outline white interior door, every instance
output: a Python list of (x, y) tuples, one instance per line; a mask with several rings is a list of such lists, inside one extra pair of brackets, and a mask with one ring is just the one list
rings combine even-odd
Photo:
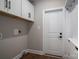
[(44, 16), (44, 49), (45, 53), (56, 55), (62, 56), (62, 51), (63, 47), (62, 49), (63, 45), (62, 46), (63, 41), (62, 43), (63, 39), (61, 38), (59, 38), (61, 32), (62, 34), (63, 32), (63, 10), (61, 9), (55, 9), (57, 10), (53, 10), (45, 11)]

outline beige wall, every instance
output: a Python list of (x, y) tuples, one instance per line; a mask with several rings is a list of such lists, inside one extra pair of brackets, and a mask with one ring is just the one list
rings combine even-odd
[(22, 51), (27, 49), (27, 35), (22, 35), (24, 36), (21, 36), (10, 38), (5, 39), (1, 40), (0, 41), (0, 59), (12, 59), (16, 56)]
[[(1, 32), (3, 36), (1, 40), (0, 38), (0, 59), (11, 59), (17, 55), (23, 50), (27, 49), (27, 36), (29, 28), (28, 26), (32, 27), (30, 26), (32, 25), (28, 22), (21, 19), (16, 19), (4, 16), (0, 16), (0, 34)], [(14, 29), (18, 29), (22, 31), (21, 32), (19, 35), (14, 35)]]
[(29, 33), (28, 42), (28, 48), (31, 49), (39, 50), (43, 50), (43, 14), (42, 14), (44, 9), (48, 9), (52, 8), (63, 7), (65, 3), (65, 0), (47, 0), (49, 1), (45, 0), (44, 1), (42, 0), (38, 1), (40, 0), (37, 1), (33, 4), (35, 4), (35, 22), (31, 29)]

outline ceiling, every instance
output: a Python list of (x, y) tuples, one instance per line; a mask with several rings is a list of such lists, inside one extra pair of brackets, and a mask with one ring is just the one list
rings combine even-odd
[[(28, 0), (33, 2), (38, 1), (43, 1), (41, 0)], [(48, 1), (49, 1), (50, 0), (48, 0)]]

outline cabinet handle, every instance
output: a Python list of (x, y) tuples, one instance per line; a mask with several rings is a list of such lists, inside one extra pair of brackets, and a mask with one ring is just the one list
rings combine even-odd
[(5, 8), (9, 7), (8, 6), (8, 0), (5, 0)]
[(62, 33), (59, 34), (62, 35)]
[(11, 1), (9, 1), (9, 7), (7, 8), (11, 9)]
[(31, 17), (31, 13), (29, 11), (28, 16), (30, 19)]
[(78, 47), (75, 46), (75, 48), (78, 52)]

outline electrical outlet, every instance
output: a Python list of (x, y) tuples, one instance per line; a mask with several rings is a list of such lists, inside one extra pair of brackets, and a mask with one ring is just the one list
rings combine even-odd
[(18, 32), (19, 30), (18, 29), (14, 29), (14, 35), (18, 35), (19, 33)]
[(14, 31), (14, 35), (18, 35), (21, 34), (21, 30), (17, 29), (12, 30)]

